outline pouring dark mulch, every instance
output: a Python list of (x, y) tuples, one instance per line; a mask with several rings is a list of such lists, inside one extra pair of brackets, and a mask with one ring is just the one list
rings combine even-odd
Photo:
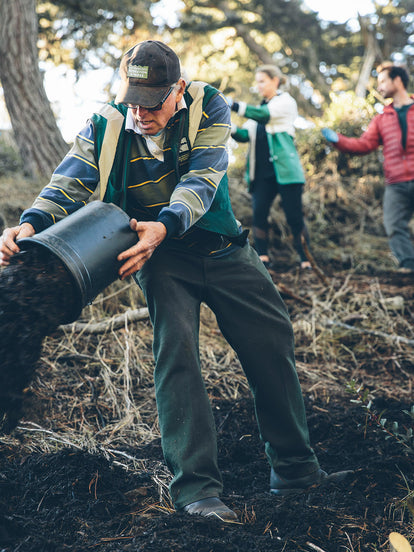
[(59, 259), (43, 248), (34, 248), (13, 256), (9, 265), (0, 271), (0, 357), (1, 361), (0, 380), (0, 428), (7, 432), (15, 427), (21, 414), (24, 391), (33, 376), (41, 352), (42, 340), (48, 335), (64, 320), (66, 312), (70, 309), (73, 301), (73, 287), (69, 274)]

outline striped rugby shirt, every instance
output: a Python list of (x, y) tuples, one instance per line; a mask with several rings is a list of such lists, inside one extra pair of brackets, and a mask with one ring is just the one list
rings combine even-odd
[(50, 182), (41, 192), (31, 207), (22, 214), (21, 222), (31, 222), (37, 233), (86, 204), (89, 200), (97, 198), (120, 205), (130, 216), (142, 220), (157, 220), (164, 223), (167, 228), (167, 236), (185, 241), (188, 235), (197, 231), (194, 235), (203, 239), (212, 232), (230, 238), (240, 239), (240, 225), (236, 220), (232, 211), (228, 192), (227, 175), (228, 159), (227, 144), (230, 134), (230, 111), (226, 100), (219, 91), (204, 83), (192, 82), (187, 88), (182, 102), (164, 130), (164, 142), (157, 155), (157, 146), (135, 131), (126, 107), (112, 103), (106, 104), (99, 113), (94, 114), (88, 123), (77, 136), (71, 149), (53, 174)]

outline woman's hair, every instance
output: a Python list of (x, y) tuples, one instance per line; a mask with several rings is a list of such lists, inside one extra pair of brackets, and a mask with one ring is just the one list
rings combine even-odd
[(287, 83), (287, 78), (282, 72), (278, 66), (270, 64), (266, 64), (258, 67), (257, 68), (255, 72), (258, 73), (258, 72), (262, 72), (268, 75), (272, 79), (276, 77), (279, 78), (279, 84), (282, 85)]

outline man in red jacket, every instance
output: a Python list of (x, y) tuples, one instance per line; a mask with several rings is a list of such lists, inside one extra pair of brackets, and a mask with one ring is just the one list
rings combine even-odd
[(407, 91), (409, 77), (407, 71), (402, 67), (386, 64), (378, 68), (378, 91), (385, 98), (391, 98), (392, 102), (386, 106), (381, 114), (376, 115), (360, 138), (349, 138), (326, 128), (322, 130), (323, 136), (340, 151), (363, 155), (371, 152), (383, 145), (383, 162), (386, 184), (383, 202), (383, 219), (391, 250), (397, 260), (402, 271), (414, 274), (414, 248), (409, 229), (409, 223), (414, 213), (414, 107), (414, 96), (410, 96)]

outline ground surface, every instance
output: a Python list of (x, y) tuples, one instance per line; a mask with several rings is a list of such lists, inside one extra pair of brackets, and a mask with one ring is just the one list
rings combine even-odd
[[(345, 484), (310, 490), (301, 496), (279, 499), (268, 493), (269, 470), (258, 434), (248, 388), (237, 359), (221, 336), (211, 312), (203, 308), (200, 341), (202, 368), (217, 420), (220, 465), (224, 474), (224, 501), (238, 513), (240, 524), (223, 524), (218, 521), (194, 518), (172, 511), (167, 492), (169, 477), (161, 453), (152, 380), (152, 331), (147, 319), (99, 334), (64, 329), (47, 338), (32, 382), (25, 390), (24, 413), (15, 431), (0, 434), (0, 552), (237, 552), (360, 552), (389, 551), (388, 536), (391, 531), (401, 532), (414, 544), (414, 447), (412, 406), (414, 402), (414, 279), (394, 272), (381, 222), (381, 201), (376, 182), (362, 178), (346, 183), (325, 175), (309, 181), (306, 202), (313, 249), (322, 272), (297, 272), (292, 262), (292, 250), (280, 221), (280, 210), (273, 210), (273, 237), (278, 250), (271, 255), (276, 262), (274, 276), (286, 302), (294, 325), (298, 371), (304, 395), (312, 442), (324, 470), (354, 469), (354, 474)], [(31, 341), (30, 324), (21, 292), (14, 302), (6, 286), (0, 286), (0, 326), (2, 306), (17, 305), (25, 315), (25, 324), (7, 322), (7, 334), (0, 332), (0, 360), (4, 372), (4, 351), (13, 350), (36, 355), (39, 339)], [(143, 307), (132, 283), (120, 292), (116, 286), (83, 312), (82, 321), (100, 322), (131, 308)], [(17, 224), (20, 212), (37, 192), (15, 178), (0, 183), (3, 217), (9, 225)], [(248, 227), (251, 214), (250, 199), (237, 190), (236, 216)], [(8, 375), (15, 375), (13, 356), (7, 356)], [(20, 347), (22, 337), (34, 346), (30, 351)], [(27, 375), (33, 375), (33, 366), (23, 361)]]
[[(412, 325), (413, 311), (412, 280), (405, 276), (385, 273), (373, 279), (365, 275), (355, 275), (345, 284), (345, 272), (327, 295), (314, 273), (299, 274), (292, 271), (273, 275), (285, 283), (285, 297), (297, 334), (298, 369), (304, 392), (311, 437), (322, 467), (328, 471), (351, 469), (354, 473), (344, 485), (312, 489), (296, 497), (276, 498), (268, 493), (269, 470), (256, 428), (252, 403), (247, 390), (243, 388), (233, 399), (209, 386), (218, 428), (219, 457), (224, 479), (224, 501), (239, 514), (240, 524), (225, 524), (172, 512), (165, 491), (165, 470), (158, 436), (141, 444), (138, 437), (117, 445), (116, 432), (112, 436), (114, 444), (93, 448), (87, 442), (71, 441), (69, 436), (81, 433), (91, 418), (91, 400), (77, 395), (82, 379), (82, 354), (59, 369), (60, 377), (68, 377), (73, 368), (76, 385), (64, 380), (52, 387), (57, 374), (49, 365), (58, 355), (47, 350), (39, 368), (44, 387), (37, 381), (22, 424), (13, 434), (3, 436), (0, 442), (0, 551), (5, 552), (120, 551), (179, 552), (323, 551), (327, 552), (388, 550), (388, 534), (396, 530), (412, 540), (414, 535), (413, 518), (414, 459), (413, 442), (406, 434), (414, 426), (409, 414), (414, 400), (412, 389), (413, 378), (412, 349), (380, 337), (349, 333), (330, 336), (331, 341), (341, 345), (328, 355), (325, 343), (322, 362), (315, 341), (299, 326), (313, 312), (306, 302), (312, 287), (326, 310), (336, 296), (344, 295), (342, 308), (357, 297), (369, 298), (373, 286), (380, 287), (382, 299), (399, 296), (405, 301), (402, 315), (382, 311), (382, 315), (390, 318), (389, 324), (400, 324), (400, 329), (387, 327), (391, 333), (403, 333), (404, 324)], [(346, 390), (354, 377), (371, 393), (372, 403), (360, 392)], [(214, 325), (207, 331), (217, 352), (224, 343)], [(353, 311), (345, 318), (352, 325), (365, 317), (369, 305), (365, 304), (365, 310)], [(47, 427), (36, 440), (29, 431), (33, 420)], [(398, 432), (381, 429), (381, 417), (398, 424)], [(99, 401), (94, 403), (97, 411), (109, 418)], [(77, 423), (79, 407), (82, 411), (82, 423)], [(67, 432), (58, 438), (59, 429)]]
[[(389, 533), (396, 530), (407, 534), (409, 515), (403, 504), (408, 485), (413, 485), (412, 461), (399, 450), (392, 441), (370, 428), (365, 432), (365, 420), (360, 408), (350, 405), (347, 397), (332, 397), (328, 409), (325, 402), (307, 397), (307, 405), (312, 437), (324, 469), (352, 468), (356, 472), (345, 486), (316, 489), (296, 498), (277, 499), (268, 494), (268, 470), (258, 439), (250, 400), (242, 400), (235, 404), (221, 404), (217, 422), (225, 422), (220, 433), (220, 457), (225, 483), (226, 502), (240, 514), (241, 524), (224, 525), (217, 521), (208, 521), (159, 509), (157, 491), (150, 473), (131, 474), (99, 455), (64, 449), (53, 454), (34, 453), (22, 458), (13, 450), (2, 446), (0, 487), (1, 525), (0, 541), (4, 551), (81, 551), (92, 550), (115, 551), (259, 551), (274, 551), (321, 550), (333, 552), (344, 550), (383, 550)], [(136, 456), (159, 460), (161, 456), (160, 444), (156, 441), (152, 446), (128, 451)], [(401, 417), (401, 404), (382, 404), (389, 408), (395, 418)]]

